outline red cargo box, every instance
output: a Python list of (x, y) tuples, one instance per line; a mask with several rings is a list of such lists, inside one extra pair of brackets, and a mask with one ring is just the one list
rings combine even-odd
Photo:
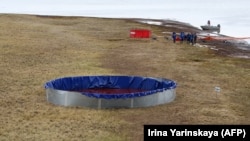
[(132, 29), (134, 30), (130, 30), (130, 38), (150, 38), (151, 32), (150, 30), (142, 29)]

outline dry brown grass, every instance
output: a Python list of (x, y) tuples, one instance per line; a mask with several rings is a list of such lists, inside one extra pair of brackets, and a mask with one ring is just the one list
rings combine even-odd
[[(0, 73), (1, 77), (0, 86), (0, 140), (59, 140), (83, 140), (94, 141), (98, 140), (107, 141), (143, 140), (143, 124), (250, 124), (250, 71), (249, 60), (236, 58), (217, 56), (207, 48), (199, 48), (184, 44), (174, 44), (169, 40), (161, 38), (157, 40), (137, 40), (129, 39), (129, 29), (134, 28), (146, 28), (152, 30), (154, 35), (161, 35), (161, 31), (171, 30), (163, 27), (152, 26), (136, 23), (129, 20), (72, 17), (44, 17), (28, 15), (0, 15), (1, 22), (0, 27)], [(85, 108), (69, 108), (56, 106), (47, 102), (45, 96), (44, 83), (57, 77), (80, 75), (106, 75), (120, 74), (125, 75), (134, 75), (160, 77), (168, 78), (178, 82), (177, 96), (174, 102), (167, 104), (148, 108), (100, 110)], [(220, 94), (216, 96), (214, 86), (219, 86), (222, 90)]]

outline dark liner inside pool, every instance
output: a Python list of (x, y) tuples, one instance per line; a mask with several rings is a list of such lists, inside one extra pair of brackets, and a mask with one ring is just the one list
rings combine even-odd
[(159, 92), (161, 92), (168, 89), (175, 89), (177, 84), (173, 81), (168, 79), (148, 77), (134, 76), (75, 76), (73, 77), (69, 77), (59, 78), (50, 81), (45, 84), (45, 88), (47, 89), (51, 89), (63, 91), (78, 92), (86, 96), (90, 97), (110, 99), (116, 98), (128, 98), (144, 96)]

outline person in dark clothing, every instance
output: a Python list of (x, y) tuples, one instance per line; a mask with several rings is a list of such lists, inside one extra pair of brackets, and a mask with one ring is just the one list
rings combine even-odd
[(194, 40), (193, 44), (196, 44), (197, 40), (197, 36), (195, 32), (194, 35)]
[(181, 31), (180, 36), (181, 43), (183, 43), (185, 37), (185, 33), (183, 31), (182, 33)]
[(208, 26), (210, 26), (210, 20), (208, 20), (207, 23)]
[(176, 40), (176, 33), (174, 31), (172, 34), (173, 41), (175, 44)]
[(194, 35), (195, 34), (191, 33), (190, 38), (190, 42), (193, 46), (194, 42)]
[(197, 38), (197, 37), (196, 33), (191, 33), (190, 36), (190, 42), (192, 45), (196, 44)]
[(188, 43), (190, 43), (191, 34), (189, 32), (186, 36), (187, 42)]

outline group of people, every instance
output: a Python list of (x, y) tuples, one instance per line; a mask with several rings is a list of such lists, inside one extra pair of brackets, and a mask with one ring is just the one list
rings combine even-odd
[(194, 45), (195, 44), (197, 40), (197, 36), (196, 33), (189, 33), (185, 34), (184, 32), (180, 32), (180, 33), (178, 36), (176, 32), (174, 32), (173, 31), (172, 36), (173, 41), (175, 44), (178, 39), (182, 44), (184, 42), (182, 41), (187, 41), (187, 43)]

